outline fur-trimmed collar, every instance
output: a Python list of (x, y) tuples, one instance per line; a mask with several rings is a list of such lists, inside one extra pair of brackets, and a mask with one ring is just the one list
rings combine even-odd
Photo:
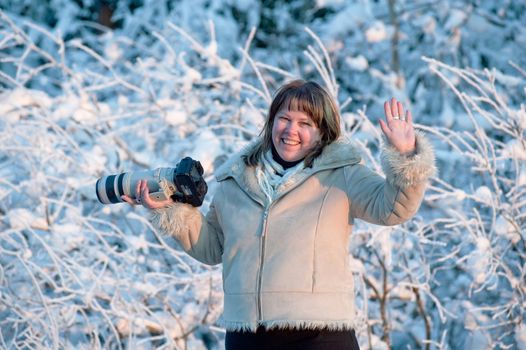
[[(306, 168), (290, 178), (282, 185), (279, 191), (283, 193), (309, 176), (319, 171), (359, 163), (361, 158), (357, 149), (347, 137), (341, 137), (325, 147), (320, 155), (314, 159), (312, 168)], [(255, 167), (248, 167), (242, 158), (247, 155), (256, 147), (261, 143), (261, 139), (257, 138), (246, 146), (236, 154), (231, 157), (217, 169), (215, 174), (218, 181), (222, 181), (228, 178), (233, 178), (240, 186), (257, 200), (262, 203), (264, 202), (264, 197), (257, 183), (255, 175)]]

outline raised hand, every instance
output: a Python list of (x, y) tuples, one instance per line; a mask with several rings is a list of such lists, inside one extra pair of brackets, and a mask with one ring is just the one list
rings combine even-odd
[(380, 119), (380, 125), (383, 132), (392, 146), (396, 148), (401, 154), (410, 154), (414, 152), (416, 145), (416, 141), (411, 112), (407, 111), (404, 116), (404, 109), (402, 103), (393, 98), (391, 100), (384, 103), (384, 109), (386, 120), (386, 122)]
[(157, 209), (164, 208), (174, 203), (172, 199), (168, 199), (161, 201), (155, 201), (150, 197), (149, 192), (147, 185), (147, 180), (141, 180), (137, 182), (136, 189), (136, 193), (135, 200), (130, 197), (126, 195), (121, 196), (121, 199), (128, 203), (132, 205), (138, 205), (136, 204), (142, 205), (150, 209)]

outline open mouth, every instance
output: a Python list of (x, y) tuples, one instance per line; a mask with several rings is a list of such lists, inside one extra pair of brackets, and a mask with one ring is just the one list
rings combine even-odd
[(298, 145), (301, 143), (298, 141), (287, 139), (282, 138), (281, 140), (285, 145), (294, 146)]

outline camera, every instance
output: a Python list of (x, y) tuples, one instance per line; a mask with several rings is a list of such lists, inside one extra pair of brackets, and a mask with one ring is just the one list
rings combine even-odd
[(138, 180), (146, 180), (149, 193), (153, 200), (160, 201), (170, 198), (175, 201), (179, 202), (188, 203), (195, 207), (202, 205), (206, 193), (208, 189), (207, 185), (203, 177), (203, 168), (199, 161), (194, 160), (190, 157), (186, 157), (179, 162), (175, 168), (159, 168), (151, 170), (124, 173), (105, 176), (97, 180), (96, 185), (96, 194), (99, 201), (104, 204), (120, 203), (124, 201), (120, 198), (123, 194), (135, 199), (135, 191)]

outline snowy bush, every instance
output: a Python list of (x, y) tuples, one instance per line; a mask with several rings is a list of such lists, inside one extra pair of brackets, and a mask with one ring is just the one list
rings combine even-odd
[(423, 347), (477, 349), (503, 349), (523, 345), (526, 298), (524, 292), (526, 288), (526, 218), (525, 214), (526, 182), (525, 104), (514, 104), (508, 93), (526, 85), (526, 74), (519, 78), (507, 76), (496, 70), (480, 71), (456, 68), (433, 59), (425, 59), (431, 71), (443, 80), (450, 96), (449, 102), (457, 108), (444, 111), (443, 119), (455, 120), (453, 127), (419, 126), (435, 139), (440, 176), (433, 181), (423, 207), (414, 219), (400, 227), (390, 228), (373, 227), (366, 225), (355, 233), (353, 245), (354, 259), (361, 260), (359, 272), (363, 283), (370, 291), (361, 293), (370, 300), (363, 308), (369, 319), (369, 344), (373, 349), (379, 333), (384, 343), (391, 344), (393, 348), (402, 348), (408, 344), (416, 348)]
[(379, 171), (380, 130), (376, 121), (382, 115), (381, 102), (393, 95), (410, 105), (419, 128), (427, 132), (435, 144), (440, 174), (433, 180), (418, 216), (400, 227), (388, 228), (358, 223), (351, 239), (351, 267), (356, 274), (359, 310), (363, 324), (358, 333), (362, 349), (526, 349), (526, 158), (525, 55), (518, 55), (526, 40), (524, 5), (517, 1), (501, 5), (467, 1), (459, 2), (390, 1), (394, 7), (367, 0), (343, 1), (110, 1), (114, 31), (95, 23), (94, 1), (43, 1), (40, 10), (27, 1), (13, 3), (3, 0), (0, 17), (0, 348), (74, 349), (110, 348), (149, 349), (156, 348), (221, 349), (225, 332), (214, 325), (222, 308), (221, 267), (205, 267), (186, 255), (171, 238), (159, 236), (148, 223), (144, 209), (123, 204), (103, 206), (96, 201), (94, 182), (103, 175), (175, 165), (185, 155), (201, 160), (210, 189), (203, 210), (214, 193), (213, 170), (233, 152), (259, 134), (273, 90), (287, 79), (300, 76), (320, 81), (339, 100), (345, 133), (357, 142), (368, 165)]

